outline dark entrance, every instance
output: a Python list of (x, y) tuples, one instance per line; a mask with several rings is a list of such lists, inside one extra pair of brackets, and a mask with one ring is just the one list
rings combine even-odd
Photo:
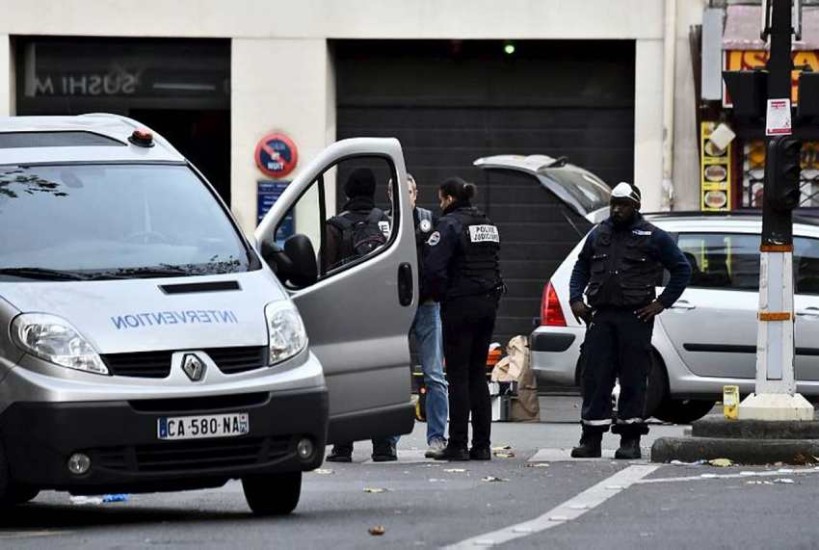
[(514, 54), (506, 54), (503, 41), (340, 41), (333, 43), (337, 73), (337, 138), (364, 136), (398, 137), (402, 144), (408, 168), (419, 184), (420, 205), (437, 210), (436, 187), (447, 177), (455, 174), (478, 184), (478, 202), (500, 227), (502, 243), (502, 265), (509, 292), (501, 304), (495, 338), (504, 344), (515, 334), (529, 334), (538, 311), (543, 285), (581, 236), (577, 234), (588, 228), (553, 195), (540, 187), (534, 178), (511, 174), (482, 172), (472, 165), (478, 157), (500, 154), (567, 156), (570, 162), (590, 170), (612, 185), (633, 178), (634, 148), (634, 69), (635, 47), (633, 41), (523, 41), (515, 43)]
[(17, 115), (73, 115), (92, 112), (107, 112), (131, 117), (160, 133), (196, 166), (214, 186), (224, 200), (230, 204), (230, 42), (226, 40), (193, 40), (159, 39), (17, 37), (14, 44), (17, 70)]

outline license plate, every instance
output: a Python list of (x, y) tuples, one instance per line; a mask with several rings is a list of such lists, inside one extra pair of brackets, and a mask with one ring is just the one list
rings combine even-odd
[(162, 417), (157, 420), (158, 438), (164, 440), (230, 437), (243, 435), (249, 433), (249, 413), (226, 414), (177, 417)]

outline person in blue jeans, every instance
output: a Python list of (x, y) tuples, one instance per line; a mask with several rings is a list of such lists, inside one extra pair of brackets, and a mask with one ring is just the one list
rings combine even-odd
[[(448, 414), (448, 390), (443, 368), (443, 356), (442, 329), (439, 304), (430, 298), (421, 287), (418, 307), (410, 331), (417, 341), (417, 349), (427, 391), (426, 406), (428, 458), (446, 447), (445, 433)], [(417, 194), (417, 186), (413, 177), (408, 173), (408, 184), (416, 234), (416, 243), (418, 255), (419, 281), (423, 280), (422, 275), (425, 243), (434, 229), (436, 221), (431, 211), (416, 206)], [(396, 446), (400, 436), (372, 439), (373, 448), (372, 457), (373, 461), (380, 462), (397, 460)], [(327, 460), (332, 462), (352, 462), (353, 442), (335, 444)], [(391, 184), (388, 189), (391, 193)]]

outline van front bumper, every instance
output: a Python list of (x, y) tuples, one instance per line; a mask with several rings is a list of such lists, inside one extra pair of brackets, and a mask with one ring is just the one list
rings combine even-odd
[[(329, 399), (325, 387), (311, 389), (282, 392), (260, 392), (205, 397), (56, 403), (20, 402), (12, 404), (0, 416), (0, 436), (12, 479), (16, 483), (44, 489), (68, 490), (76, 494), (97, 494), (103, 492), (144, 492), (169, 491), (221, 485), (230, 479), (255, 474), (312, 470), (321, 464), (325, 449)], [(159, 418), (234, 413), (248, 413), (249, 434), (233, 437), (173, 440), (160, 440), (157, 435)], [(70, 473), (67, 466), (69, 458), (73, 453), (83, 453), (91, 459), (90, 469), (81, 476)], [(297, 443), (306, 437), (313, 443), (313, 451), (310, 457), (300, 458), (297, 452)]]

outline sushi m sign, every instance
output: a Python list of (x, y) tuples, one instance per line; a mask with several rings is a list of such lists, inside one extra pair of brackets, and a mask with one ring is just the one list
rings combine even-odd
[[(769, 51), (757, 50), (729, 50), (724, 53), (724, 71), (744, 71), (765, 70), (769, 56)], [(798, 104), (798, 90), (799, 76), (803, 71), (814, 72), (819, 72), (819, 51), (811, 50), (807, 51), (793, 51), (791, 55), (794, 68), (791, 74), (791, 101), (794, 106)], [(723, 87), (723, 106), (732, 107), (733, 103), (724, 84)]]

